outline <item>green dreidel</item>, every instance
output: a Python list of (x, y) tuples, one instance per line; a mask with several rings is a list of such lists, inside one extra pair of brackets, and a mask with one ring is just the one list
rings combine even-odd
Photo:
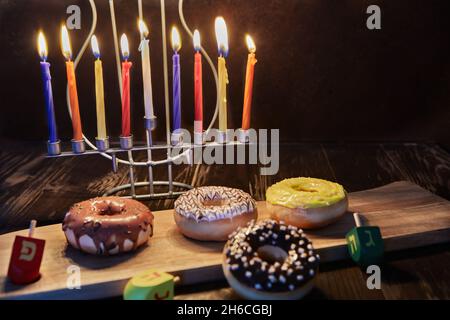
[(125, 288), (123, 294), (124, 300), (172, 300), (174, 296), (174, 285), (179, 279), (179, 278), (167, 273), (154, 269), (150, 269), (136, 275), (130, 279)]
[(346, 238), (349, 252), (352, 259), (360, 266), (365, 267), (378, 264), (382, 261), (384, 250), (384, 246), (382, 236), (379, 228), (375, 226), (362, 226), (360, 217), (358, 213), (354, 213), (353, 215), (356, 225), (351, 231), (347, 233)]

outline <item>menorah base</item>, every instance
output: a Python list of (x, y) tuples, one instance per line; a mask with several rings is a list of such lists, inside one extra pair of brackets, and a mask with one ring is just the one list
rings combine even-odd
[[(174, 147), (166, 144), (156, 145), (151, 144), (151, 131), (149, 131), (148, 140), (146, 145), (132, 146), (132, 137), (120, 137), (121, 147), (108, 147), (109, 140), (102, 141), (96, 140), (97, 148), (91, 144), (92, 150), (85, 150), (81, 152), (77, 150), (68, 151), (57, 154), (48, 153), (48, 158), (55, 158), (81, 156), (91, 156), (100, 155), (112, 161), (113, 173), (119, 172), (119, 166), (124, 166), (128, 167), (129, 183), (113, 188), (105, 193), (104, 196), (116, 195), (118, 192), (120, 197), (142, 200), (150, 200), (172, 198), (176, 198), (194, 187), (192, 185), (173, 181), (172, 167), (178, 164), (193, 165), (193, 153), (195, 148), (219, 147), (228, 145), (232, 146), (245, 145), (238, 141), (228, 142), (224, 145), (224, 140), (217, 142), (206, 142), (202, 145), (198, 145), (186, 143), (182, 143)], [(153, 181), (153, 171), (155, 167), (165, 166), (167, 166), (168, 181)], [(148, 181), (136, 181), (135, 172), (136, 168), (147, 168), (148, 172)], [(147, 159), (144, 161), (135, 161), (133, 154), (137, 152), (147, 152)], [(166, 158), (159, 160), (152, 159), (152, 152), (167, 152)], [(155, 192), (155, 187), (168, 187), (162, 192)], [(178, 147), (181, 151), (172, 156), (171, 151)], [(137, 192), (136, 188), (148, 188), (147, 192)], [(119, 158), (120, 154), (124, 154), (126, 158)], [(84, 145), (84, 139), (78, 143)], [(103, 144), (98, 149), (99, 143)], [(99, 149), (105, 149), (105, 152)], [(128, 193), (122, 192), (128, 190)]]
[(175, 198), (181, 195), (187, 191), (193, 188), (193, 186), (186, 184), (178, 182), (160, 181), (153, 181), (152, 185), (157, 187), (160, 186), (165, 186), (170, 187), (170, 183), (173, 187), (181, 189), (185, 191), (177, 191), (157, 193), (137, 194), (132, 191), (136, 188), (140, 188), (149, 187), (149, 182), (137, 182), (133, 184), (125, 184), (114, 188), (102, 195), (104, 196), (110, 196), (126, 190), (131, 190), (130, 194), (126, 195), (119, 195), (124, 198), (129, 198), (141, 200), (151, 200), (160, 199)]

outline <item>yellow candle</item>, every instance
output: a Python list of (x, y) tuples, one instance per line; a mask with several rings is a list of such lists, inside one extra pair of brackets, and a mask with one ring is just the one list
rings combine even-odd
[(102, 62), (100, 59), (100, 53), (97, 39), (95, 35), (94, 35), (91, 40), (92, 49), (95, 57), (96, 57), (95, 66), (95, 81), (96, 103), (97, 125), (97, 139), (107, 139), (106, 126), (105, 114), (104, 91), (103, 73)]
[(229, 82), (228, 77), (228, 73), (226, 67), (226, 63), (225, 58), (227, 55), (229, 50), (228, 43), (228, 36), (226, 24), (222, 17), (218, 17), (215, 21), (215, 30), (218, 46), (219, 53), (218, 64), (218, 79), (219, 83), (218, 88), (219, 110), (219, 130), (223, 132), (227, 131), (227, 86)]
[(218, 65), (219, 89), (219, 130), (223, 132), (227, 130), (227, 84), (229, 83), (228, 79), (228, 75), (226, 67), (226, 63), (225, 58), (219, 56)]

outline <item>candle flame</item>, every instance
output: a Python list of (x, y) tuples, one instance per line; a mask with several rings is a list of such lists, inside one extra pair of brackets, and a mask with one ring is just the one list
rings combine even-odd
[(171, 37), (172, 43), (172, 47), (175, 52), (178, 52), (181, 48), (181, 40), (180, 35), (178, 29), (174, 26), (172, 29)]
[(248, 49), (250, 53), (255, 53), (256, 51), (256, 46), (251, 36), (250, 35), (246, 35), (246, 41)]
[(38, 33), (38, 51), (41, 58), (41, 59), (45, 61), (47, 58), (48, 54), (48, 50), (46, 40), (44, 35), (42, 31)]
[(147, 26), (143, 20), (139, 19), (138, 26), (139, 24), (140, 35), (141, 33), (142, 38), (146, 38), (148, 36), (149, 32), (149, 30)]
[(199, 31), (197, 29), (194, 31), (193, 38), (194, 48), (196, 51), (200, 51), (201, 47), (201, 40)]
[(124, 34), (122, 34), (120, 44), (121, 42), (121, 46), (122, 56), (126, 61), (129, 57), (129, 45), (127, 36)]
[(228, 36), (227, 27), (225, 21), (222, 17), (217, 17), (215, 21), (215, 29), (216, 37), (218, 45), (219, 54), (225, 56), (225, 58), (228, 54), (229, 49), (228, 40)]
[(99, 59), (100, 57), (100, 53), (98, 41), (96, 36), (94, 34), (91, 39), (91, 45), (93, 53), (96, 59)]
[(72, 57), (72, 53), (70, 40), (69, 36), (68, 31), (65, 25), (64, 24), (61, 28), (61, 38), (62, 52), (64, 57), (68, 60), (70, 60)]

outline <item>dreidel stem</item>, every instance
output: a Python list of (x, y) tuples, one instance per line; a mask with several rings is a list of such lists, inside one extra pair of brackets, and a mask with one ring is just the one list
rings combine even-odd
[(37, 221), (35, 220), (31, 220), (29, 228), (28, 236), (29, 238), (33, 238), (34, 233), (37, 223)]
[(356, 227), (361, 227), (362, 225), (361, 217), (360, 217), (359, 213), (353, 213), (354, 220), (356, 225)]

